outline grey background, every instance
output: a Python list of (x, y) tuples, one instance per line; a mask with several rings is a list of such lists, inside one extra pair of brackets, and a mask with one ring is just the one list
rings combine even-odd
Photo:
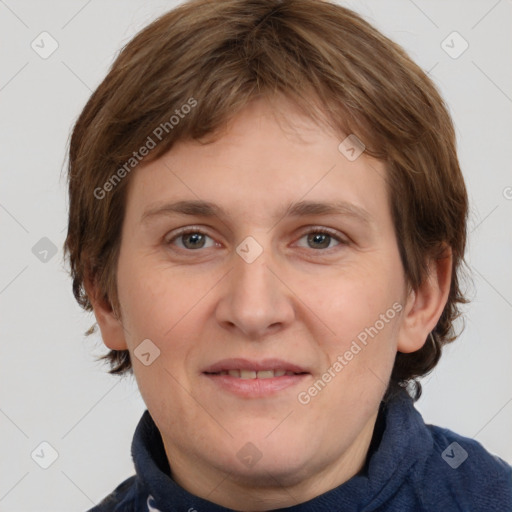
[[(0, 136), (2, 140), (0, 206), (2, 249), (0, 272), (1, 340), (0, 377), (0, 511), (85, 511), (134, 472), (129, 449), (135, 426), (145, 408), (132, 378), (123, 380), (106, 374), (92, 356), (105, 352), (98, 334), (86, 339), (82, 334), (93, 322), (93, 316), (83, 313), (75, 302), (61, 252), (66, 230), (67, 202), (64, 176), (67, 142), (71, 127), (90, 95), (103, 78), (118, 51), (137, 32), (157, 16), (173, 7), (177, 2), (130, 0), (78, 0), (58, 1), (0, 0)], [(481, 442), (487, 449), (512, 463), (512, 270), (512, 240), (510, 227), (512, 216), (512, 59), (512, 2), (508, 0), (377, 0), (346, 2), (399, 44), (434, 78), (448, 104), (457, 129), (461, 164), (467, 181), (471, 203), (468, 262), (474, 279), (469, 288), (472, 303), (467, 307), (466, 328), (459, 340), (446, 349), (438, 369), (424, 380), (424, 395), (417, 404), (427, 423), (438, 424)], [(59, 43), (56, 51), (44, 60), (30, 47), (33, 40), (42, 47), (40, 33), (46, 31)], [(59, 455), (47, 470), (38, 465), (51, 462), (51, 449), (39, 446), (45, 440)], [(465, 42), (452, 32), (457, 31), (470, 47), (456, 59)]]

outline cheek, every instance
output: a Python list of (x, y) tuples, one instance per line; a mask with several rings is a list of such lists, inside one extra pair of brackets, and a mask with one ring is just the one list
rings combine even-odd
[[(167, 425), (172, 426), (179, 421), (171, 416), (167, 417), (166, 410), (182, 410), (184, 404), (190, 405), (189, 397), (183, 389), (190, 389), (187, 371), (187, 361), (197, 348), (193, 342), (198, 336), (198, 329), (197, 315), (200, 310), (198, 301), (204, 292), (180, 282), (180, 278), (171, 279), (171, 275), (178, 276), (181, 272), (172, 272), (168, 268), (162, 269), (158, 265), (138, 264), (134, 261), (120, 266), (119, 279), (119, 292), (128, 347), (132, 356), (134, 374), (141, 394), (148, 407)], [(137, 347), (148, 338), (159, 350), (158, 356), (147, 366), (137, 359)], [(173, 390), (169, 393), (162, 393), (162, 389)]]
[(332, 279), (328, 296), (324, 295), (318, 315), (329, 328), (328, 332), (324, 327), (321, 337), (318, 330), (316, 337), (325, 355), (325, 369), (336, 375), (332, 389), (333, 393), (342, 395), (349, 389), (353, 389), (355, 393), (343, 395), (347, 398), (364, 392), (377, 393), (386, 386), (395, 358), (398, 332), (401, 322), (401, 312), (404, 306), (403, 281), (400, 267), (390, 260), (386, 268), (375, 264), (353, 269), (337, 279)]
[(355, 307), (338, 314), (334, 329), (337, 334), (323, 339), (323, 347), (330, 365), (335, 361), (341, 361), (343, 374), (349, 374), (353, 377), (357, 375), (365, 375), (369, 368), (374, 370), (378, 375), (392, 365), (396, 352), (398, 330), (400, 323), (400, 315), (398, 311), (402, 309), (402, 304), (397, 301), (393, 302), (384, 300), (381, 304), (370, 304), (366, 307)]
[(170, 291), (153, 273), (134, 266), (126, 266), (124, 270), (118, 273), (119, 295), (123, 313), (124, 325), (129, 334), (147, 337), (159, 337), (160, 324), (165, 313), (171, 316), (173, 312), (169, 305), (174, 301)]
[(204, 308), (208, 304), (204, 297), (208, 290), (213, 287), (218, 279), (212, 271), (208, 276), (196, 277), (187, 274), (187, 270), (170, 268), (169, 266), (147, 261), (141, 260), (124, 261), (119, 267), (119, 294), (122, 307), (123, 322), (127, 336), (127, 343), (132, 352), (143, 339), (151, 339), (161, 351), (161, 360), (171, 370), (181, 361), (180, 372), (186, 359), (198, 344), (193, 342), (200, 337), (200, 330), (206, 320), (208, 313)]
[(185, 301), (182, 293), (179, 298), (173, 289), (162, 277), (162, 273), (142, 260), (134, 258), (130, 260), (120, 257), (118, 269), (118, 283), (119, 297), (122, 309), (123, 325), (128, 337), (127, 344), (133, 350), (142, 339), (149, 338), (159, 345), (158, 340), (162, 339), (164, 333), (170, 329), (173, 324), (177, 323)]
[[(393, 273), (391, 269), (377, 269), (369, 267), (351, 268), (342, 275), (329, 280), (328, 292), (318, 290), (316, 299), (314, 304), (319, 316), (330, 330), (332, 337), (340, 343), (346, 342), (348, 338), (353, 339), (376, 323), (379, 331), (389, 331), (388, 326), (396, 322), (398, 307), (392, 308), (395, 303), (401, 303), (404, 299), (401, 286), (402, 280), (400, 274)], [(381, 324), (384, 320), (386, 328)], [(380, 316), (384, 316), (383, 321)]]

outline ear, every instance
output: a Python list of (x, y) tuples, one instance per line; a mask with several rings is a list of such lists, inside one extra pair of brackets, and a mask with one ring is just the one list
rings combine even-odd
[(84, 287), (88, 297), (93, 307), (93, 311), (98, 325), (99, 325), (103, 341), (106, 346), (113, 350), (127, 350), (127, 345), (125, 339), (122, 322), (114, 311), (109, 301), (101, 294), (96, 282), (88, 277), (84, 279)]
[(429, 334), (435, 327), (442, 313), (447, 301), (450, 290), (452, 271), (452, 251), (450, 247), (446, 246), (438, 258), (429, 260), (428, 275), (417, 290), (411, 290), (408, 295), (404, 312), (403, 321), (399, 331), (397, 348), (398, 352), (409, 353), (414, 352), (422, 348)]

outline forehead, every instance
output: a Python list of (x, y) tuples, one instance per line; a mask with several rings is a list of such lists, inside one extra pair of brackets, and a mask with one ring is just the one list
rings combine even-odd
[(171, 203), (188, 201), (189, 205), (180, 208), (195, 208), (195, 213), (225, 213), (231, 211), (250, 217), (274, 216), (298, 208), (304, 210), (322, 209), (321, 203), (329, 203), (332, 210), (339, 205), (348, 213), (359, 211), (363, 217), (379, 216), (379, 208), (387, 207), (387, 195), (384, 181), (385, 171), (383, 163), (362, 154), (356, 159), (348, 159), (342, 143), (346, 135), (339, 135), (299, 113), (290, 103), (284, 103), (277, 112), (267, 101), (259, 100), (249, 104), (230, 121), (223, 131), (217, 134), (213, 142), (179, 141), (162, 157), (146, 165), (139, 165), (131, 179), (128, 197), (128, 208), (137, 210), (140, 220), (147, 218), (151, 213)]

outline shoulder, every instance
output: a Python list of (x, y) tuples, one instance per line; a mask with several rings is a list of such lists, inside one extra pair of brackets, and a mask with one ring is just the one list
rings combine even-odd
[(478, 512), (484, 512), (512, 510), (512, 467), (499, 457), (490, 453), (476, 440), (462, 436), (448, 429), (432, 425), (426, 425), (431, 435), (433, 442), (432, 452), (421, 467), (416, 468), (416, 477), (418, 481), (418, 493), (427, 510), (443, 510), (452, 510), (455, 502), (458, 506), (456, 510)]
[(99, 503), (87, 512), (116, 512), (121, 511), (126, 512), (130, 512), (134, 511), (135, 493), (135, 481), (136, 477), (134, 474), (120, 484), (107, 496)]

